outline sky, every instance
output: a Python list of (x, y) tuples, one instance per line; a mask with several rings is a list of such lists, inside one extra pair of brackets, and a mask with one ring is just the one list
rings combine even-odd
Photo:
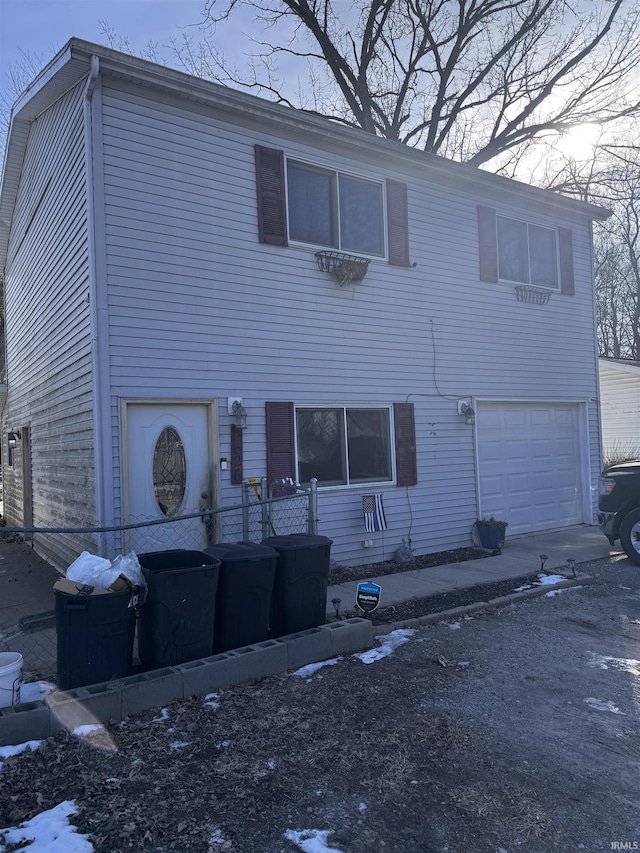
[(47, 63), (71, 36), (102, 44), (107, 44), (99, 22), (104, 19), (119, 36), (128, 38), (134, 50), (141, 49), (150, 41), (166, 44), (170, 36), (180, 37), (181, 27), (200, 21), (203, 0), (0, 0), (0, 85), (5, 86), (9, 68), (20, 60), (21, 51), (43, 59), (43, 64)]

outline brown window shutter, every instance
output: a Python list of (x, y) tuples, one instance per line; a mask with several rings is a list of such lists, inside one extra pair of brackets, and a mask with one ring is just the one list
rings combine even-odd
[(284, 170), (284, 155), (283, 151), (255, 145), (256, 182), (257, 193), (258, 225), (260, 242), (276, 245), (287, 246), (286, 210)]
[(398, 486), (413, 486), (417, 484), (417, 465), (414, 403), (393, 403), (394, 414), (396, 461), (396, 477)]
[(294, 407), (292, 402), (265, 402), (266, 418), (266, 443), (267, 477), (269, 488), (277, 480), (288, 478), (297, 479), (295, 468), (294, 417)]
[(479, 263), (480, 271), (480, 277), (481, 281), (498, 282), (498, 255), (496, 221), (496, 209), (484, 206), (478, 206)]
[(572, 230), (560, 227), (558, 230), (559, 242), (560, 273), (561, 283), (561, 294), (573, 296), (575, 291)]
[(386, 184), (389, 264), (406, 267), (410, 266), (409, 257), (408, 216), (408, 197), (407, 184), (387, 179)]

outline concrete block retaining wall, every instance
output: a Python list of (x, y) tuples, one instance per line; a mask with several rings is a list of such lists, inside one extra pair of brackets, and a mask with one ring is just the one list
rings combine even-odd
[(250, 680), (265, 678), (333, 657), (363, 650), (373, 645), (373, 628), (370, 620), (354, 617), (186, 663), (134, 675), (108, 682), (48, 694), (43, 700), (0, 709), (0, 745), (20, 744), (30, 740), (44, 739), (62, 730), (72, 731), (80, 726), (121, 719), (174, 701), (208, 693)]

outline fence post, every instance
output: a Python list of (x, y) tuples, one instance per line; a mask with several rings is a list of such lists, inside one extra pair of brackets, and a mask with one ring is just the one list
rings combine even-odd
[(249, 497), (251, 486), (247, 481), (242, 481), (242, 521), (243, 535), (242, 537), (243, 541), (249, 541)]
[(317, 488), (317, 478), (312, 478), (310, 482), (308, 515), (308, 533), (312, 535), (317, 535), (318, 527), (318, 519)]
[(261, 532), (263, 540), (269, 537), (271, 503), (269, 501), (270, 496), (268, 490), (268, 483), (266, 477), (262, 477), (260, 481), (260, 488), (262, 504), (261, 509)]

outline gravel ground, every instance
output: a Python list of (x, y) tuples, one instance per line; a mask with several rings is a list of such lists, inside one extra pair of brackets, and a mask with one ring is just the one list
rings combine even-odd
[[(12, 826), (70, 798), (80, 810), (74, 821), (100, 853), (130, 850), (189, 853), (291, 853), (300, 850), (370, 853), (387, 850), (402, 853), (554, 853), (558, 851), (611, 851), (614, 843), (640, 846), (638, 775), (640, 768), (640, 663), (636, 658), (640, 633), (640, 577), (638, 569), (623, 559), (586, 564), (580, 568), (597, 579), (590, 586), (512, 605), (455, 622), (378, 638), (376, 658), (370, 664), (353, 655), (303, 676), (290, 674), (222, 691), (210, 704), (199, 697), (119, 723), (87, 736), (57, 735), (38, 750), (7, 761), (0, 775), (0, 826)], [(326, 846), (303, 846), (306, 829), (324, 831)]]

